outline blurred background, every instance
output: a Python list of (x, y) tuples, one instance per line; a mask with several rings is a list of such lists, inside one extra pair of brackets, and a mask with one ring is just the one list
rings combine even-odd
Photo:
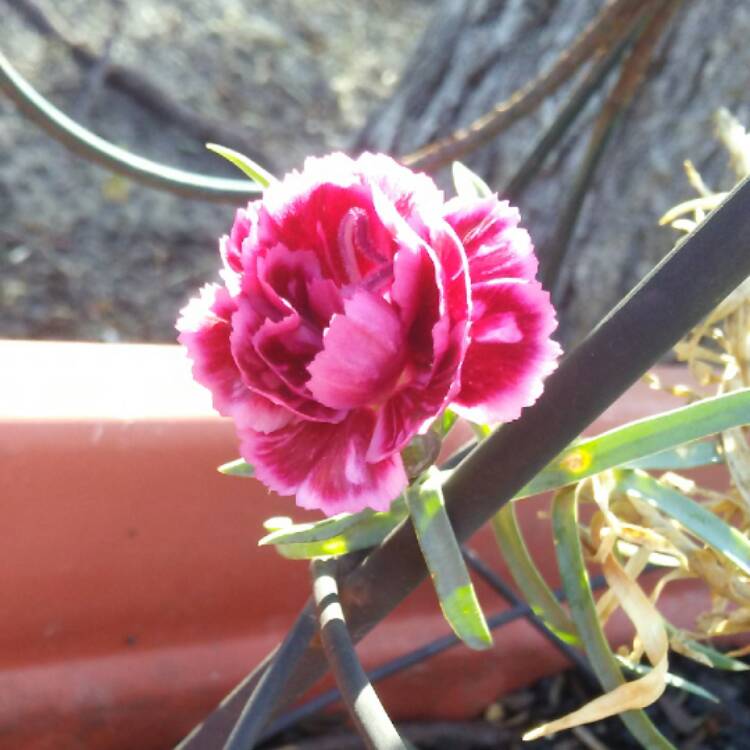
[[(194, 171), (234, 177), (239, 173), (203, 147), (209, 139), (244, 151), (278, 175), (300, 165), (305, 155), (368, 148), (404, 155), (477, 119), (552, 63), (603, 6), (600, 0), (444, 0), (368, 0), (276, 0), (272, 3), (226, 0), (153, 3), (146, 0), (0, 0), (0, 48), (22, 75), (55, 104), (90, 130), (142, 156)], [(750, 121), (750, 6), (741, 0), (693, 0), (679, 4), (648, 57), (644, 81), (619, 117), (596, 169), (589, 174), (572, 227), (559, 225), (589, 147), (592, 127), (619, 73), (611, 73), (516, 200), (543, 259), (563, 232), (571, 231), (556, 292), (567, 343), (579, 338), (672, 246), (677, 234), (656, 224), (668, 207), (695, 194), (683, 174), (682, 161), (691, 158), (714, 190), (734, 183), (724, 151), (713, 135), (713, 114), (724, 105), (746, 124)], [(235, 208), (182, 198), (137, 184), (74, 155), (23, 117), (7, 98), (0, 96), (0, 337), (173, 342), (176, 313), (198, 286), (216, 276), (218, 237), (229, 228)], [(461, 158), (502, 191), (584, 77), (577, 72), (525, 117), (480, 148)], [(449, 188), (444, 169), (436, 174), (443, 187)]]
[[(32, 3), (1, 0), (1, 48), (22, 75), (65, 112), (101, 136), (132, 151), (172, 166), (240, 178), (240, 173), (204, 148), (207, 138), (179, 116), (168, 118), (161, 109), (163, 97), (151, 102), (110, 84), (94, 67), (78, 65), (69, 45), (41, 30), (40, 14), (74, 43), (81, 43), (154, 83), (167, 98), (211, 122), (242, 134), (245, 143), (226, 144), (245, 149), (279, 174), (302, 163), (304, 156), (344, 148), (377, 102), (388, 95), (429, 16), (431, 3), (417, 0), (365, 2), (286, 0), (264, 3), (235, 0), (187, 0), (158, 4), (147, 0), (36, 0)], [(11, 337), (129, 341), (170, 341), (175, 338), (174, 319), (190, 292), (217, 273), (217, 239), (231, 224), (234, 208), (184, 199), (137, 185), (73, 155), (21, 116), (9, 100), (0, 97), (0, 336)]]

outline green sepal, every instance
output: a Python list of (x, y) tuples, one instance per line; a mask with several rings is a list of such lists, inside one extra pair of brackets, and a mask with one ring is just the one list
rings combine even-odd
[(445, 409), (441, 416), (436, 419), (431, 428), (441, 439), (445, 437), (458, 420), (458, 415), (449, 409)]

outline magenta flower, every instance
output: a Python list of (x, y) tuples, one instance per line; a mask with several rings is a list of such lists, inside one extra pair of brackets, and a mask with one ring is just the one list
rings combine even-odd
[(325, 514), (387, 508), (408, 483), (400, 451), (448, 406), (476, 421), (512, 420), (541, 393), (543, 378), (554, 369), (560, 349), (549, 337), (557, 323), (547, 294), (535, 279), (536, 261), (528, 234), (518, 226), (518, 211), (495, 199), (447, 202), (428, 177), (413, 173), (384, 155), (364, 154), (354, 161), (341, 153), (306, 161), (304, 169), (269, 187), (261, 199), (238, 211), (230, 235), (221, 239), (223, 285), (209, 285), (181, 312), (179, 339), (194, 362), (193, 377), (212, 392), (215, 409), (235, 422), (243, 458), (254, 466), (258, 478), (278, 493), (295, 494), (298, 506), (321, 509)]

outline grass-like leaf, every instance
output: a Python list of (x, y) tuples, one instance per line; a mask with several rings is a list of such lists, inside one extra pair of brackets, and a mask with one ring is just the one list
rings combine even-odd
[(226, 159), (239, 169), (254, 182), (264, 188), (276, 181), (276, 178), (270, 173), (248, 157), (237, 151), (217, 144), (207, 143), (206, 148)]
[(376, 524), (387, 518), (392, 520), (394, 526), (406, 517), (407, 513), (405, 501), (400, 498), (393, 503), (388, 511), (378, 512), (371, 510), (364, 510), (355, 514), (347, 513), (334, 516), (315, 522), (290, 525), (273, 531), (259, 540), (258, 544), (262, 546), (276, 544), (302, 544), (325, 541), (345, 534), (353, 526), (375, 520)]
[(374, 512), (367, 514), (356, 514), (348, 517), (355, 520), (336, 535), (313, 541), (285, 543), (274, 542), (275, 548), (281, 555), (290, 559), (311, 559), (321, 557), (337, 557), (351, 552), (376, 546), (407, 516), (403, 504), (399, 509), (383, 512)]
[(750, 423), (750, 389), (744, 389), (702, 400), (674, 410), (632, 422), (594, 437), (577, 441), (564, 451), (517, 494), (516, 498), (528, 496), (574, 483), (605, 470), (626, 464), (730, 428)]
[[(677, 628), (665, 621), (666, 627), (674, 650), (683, 655), (704, 664), (704, 660), (713, 668), (728, 671), (749, 671), (750, 665), (721, 652), (707, 644), (688, 638), (684, 638)], [(699, 655), (702, 659), (697, 659), (695, 654)], [(677, 646), (682, 643), (682, 647)]]
[(685, 470), (724, 462), (724, 456), (716, 439), (692, 442), (632, 461), (624, 465), (628, 468), (661, 471), (676, 470)]
[(622, 470), (617, 472), (618, 486), (629, 493), (636, 493), (646, 502), (654, 506), (679, 523), (690, 533), (732, 561), (746, 574), (750, 574), (750, 540), (738, 530), (725, 522), (694, 500), (641, 471)]
[(492, 646), (492, 637), (481, 608), (445, 508), (439, 472), (432, 470), (424, 481), (415, 483), (406, 492), (407, 505), (425, 561), (429, 570), (445, 617), (457, 636), (472, 648), (480, 650)]
[[(576, 495), (573, 490), (558, 492), (553, 501), (553, 524), (558, 564), (564, 589), (570, 606), (570, 612), (593, 669), (604, 689), (609, 692), (625, 682), (619, 665), (609, 646), (598, 617), (583, 556), (578, 527), (578, 507)], [(676, 750), (673, 746), (658, 730), (642, 710), (624, 712), (620, 717), (634, 737), (646, 748)]]
[(218, 471), (223, 474), (231, 476), (243, 477), (250, 478), (254, 477), (254, 467), (242, 459), (241, 458), (225, 463), (218, 467)]
[(525, 542), (516, 517), (514, 503), (508, 503), (493, 517), (492, 526), (501, 553), (515, 582), (531, 608), (545, 623), (550, 630), (567, 643), (580, 645), (574, 626), (568, 614), (556, 598), (532, 559)]

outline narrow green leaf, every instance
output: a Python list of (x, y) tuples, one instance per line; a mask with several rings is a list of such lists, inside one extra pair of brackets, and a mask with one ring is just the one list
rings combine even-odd
[(358, 519), (338, 535), (314, 541), (297, 543), (276, 543), (275, 548), (281, 555), (290, 559), (310, 559), (318, 557), (337, 557), (357, 550), (366, 549), (377, 545), (407, 516), (403, 508), (399, 511), (375, 512), (367, 515), (357, 514), (353, 517)]
[(690, 469), (724, 462), (724, 456), (719, 446), (718, 440), (713, 439), (696, 441), (665, 450), (627, 463), (625, 467), (633, 469), (654, 470), (661, 471)]
[[(693, 682), (673, 673), (668, 672), (665, 679), (667, 684), (675, 688), (695, 695), (715, 703), (721, 702), (716, 695)], [(653, 667), (643, 664), (637, 664), (617, 654), (616, 658), (625, 670), (639, 676), (643, 676), (652, 671)]]
[(220, 473), (231, 476), (244, 477), (254, 477), (254, 467), (240, 458), (221, 465), (217, 469)]
[(702, 643), (695, 641), (687, 641), (690, 648), (704, 655), (710, 661), (713, 668), (729, 671), (747, 671), (750, 669), (749, 665), (735, 658), (722, 653), (715, 649)]
[(567, 485), (601, 472), (730, 428), (750, 423), (750, 389), (743, 389), (703, 400), (680, 408), (636, 421), (594, 437), (577, 441), (564, 451), (518, 493), (516, 499)]
[(429, 570), (445, 617), (457, 636), (472, 648), (480, 650), (492, 646), (492, 637), (482, 611), (445, 508), (439, 472), (431, 470), (424, 481), (415, 483), (406, 492), (407, 504), (420, 546)]
[(284, 529), (289, 528), (294, 525), (292, 518), (285, 516), (274, 516), (268, 518), (263, 521), (263, 528), (269, 533), (278, 531)]
[(732, 561), (746, 574), (750, 574), (750, 540), (737, 529), (726, 523), (697, 502), (641, 471), (619, 470), (616, 475), (619, 487), (629, 493), (635, 493), (648, 503), (656, 507), (664, 513), (681, 524), (690, 533)]
[[(569, 603), (571, 615), (592, 667), (604, 689), (609, 691), (625, 683), (617, 661), (610, 648), (598, 617), (583, 556), (578, 527), (578, 510), (575, 492), (570, 489), (556, 494), (552, 507), (553, 526), (558, 564), (564, 589)], [(646, 748), (676, 750), (658, 730), (642, 710), (633, 710), (619, 715), (621, 719), (635, 738)]]
[(372, 515), (372, 511), (364, 511), (357, 514), (341, 514), (315, 522), (295, 524), (286, 527), (273, 530), (258, 541), (258, 546), (265, 546), (279, 544), (306, 543), (324, 541), (340, 535), (347, 529), (362, 519)]
[(573, 644), (580, 645), (574, 625), (566, 611), (558, 601), (534, 562), (526, 545), (516, 517), (514, 502), (505, 505), (493, 518), (492, 527), (502, 555), (515, 582), (521, 591), (524, 598), (535, 613), (543, 619), (548, 628), (564, 641)]
[[(750, 666), (736, 658), (729, 656), (706, 644), (692, 639), (684, 638), (679, 630), (668, 622), (664, 621), (670, 638), (670, 642), (677, 640), (681, 641), (690, 650), (698, 653), (705, 657), (713, 668), (728, 671), (748, 671)], [(679, 650), (679, 652), (688, 658), (692, 658), (687, 650)], [(697, 663), (704, 663), (701, 660)]]
[(329, 540), (346, 533), (351, 527), (364, 522), (385, 517), (394, 519), (394, 525), (407, 516), (405, 501), (399, 497), (387, 512), (378, 512), (367, 509), (355, 514), (347, 513), (334, 516), (314, 522), (290, 525), (273, 531), (258, 541), (259, 546), (278, 544), (304, 544)]
[(455, 160), (452, 164), (452, 175), (455, 189), (458, 196), (462, 198), (473, 199), (491, 197), (494, 193), (484, 181), (484, 180), (463, 164)]
[(228, 160), (239, 169), (254, 182), (264, 188), (276, 181), (275, 177), (262, 167), (248, 157), (237, 151), (217, 144), (207, 143), (206, 148)]

